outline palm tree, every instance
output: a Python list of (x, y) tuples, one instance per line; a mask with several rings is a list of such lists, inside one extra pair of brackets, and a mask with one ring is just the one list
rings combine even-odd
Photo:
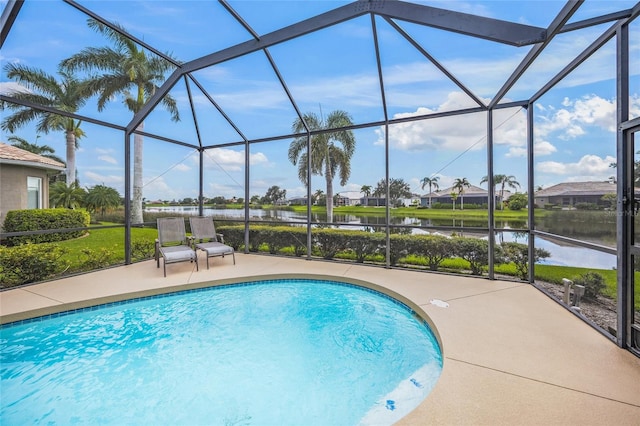
[(454, 192), (456, 191), (451, 191), (450, 195), (452, 200), (453, 205), (452, 210), (455, 210), (455, 203), (458, 196), (458, 193)]
[(363, 185), (361, 188), (361, 192), (364, 194), (365, 198), (365, 206), (369, 204), (368, 198), (370, 197), (372, 191), (372, 187), (369, 185)]
[[(98, 110), (102, 111), (110, 100), (116, 99), (116, 95), (123, 95), (126, 107), (136, 115), (165, 79), (165, 75), (174, 65), (160, 57), (148, 54), (133, 41), (115, 30), (93, 19), (88, 19), (88, 26), (106, 37), (113, 42), (114, 47), (89, 47), (63, 61), (61, 65), (65, 68), (72, 71), (82, 70), (87, 72), (102, 71), (102, 75), (91, 75), (86, 84), (91, 93), (98, 94)], [(143, 166), (143, 136), (136, 133), (134, 137), (134, 161), (133, 194), (131, 217), (134, 224), (143, 222), (142, 210)], [(173, 121), (179, 121), (179, 114), (175, 99), (167, 94), (161, 102), (170, 113)], [(142, 131), (144, 127), (143, 121), (136, 130)], [(123, 31), (122, 27), (116, 26)]]
[(50, 186), (49, 197), (51, 207), (74, 209), (79, 207), (83, 204), (86, 193), (84, 189), (82, 188), (75, 182), (68, 185), (63, 182), (57, 182)]
[(433, 177), (424, 177), (421, 182), (422, 183), (421, 188), (424, 189), (426, 185), (427, 186), (429, 187), (429, 208), (431, 208), (432, 204), (431, 200), (432, 188), (432, 187), (436, 189), (437, 190), (439, 189), (439, 185), (438, 183), (439, 179), (438, 175)]
[[(351, 158), (355, 150), (355, 138), (352, 130), (336, 130), (311, 135), (311, 173), (317, 175), (324, 175), (326, 183), (326, 209), (328, 222), (333, 222), (333, 179), (339, 173), (341, 185), (345, 185), (349, 178), (351, 170)], [(294, 133), (302, 133), (307, 131), (306, 125), (309, 131), (336, 129), (353, 125), (351, 117), (346, 111), (337, 110), (330, 113), (326, 121), (320, 119), (313, 113), (308, 113), (294, 121), (292, 128)], [(293, 164), (298, 166), (298, 177), (306, 185), (310, 184), (307, 180), (307, 136), (302, 136), (294, 139), (289, 148), (288, 157)]]
[(452, 188), (457, 192), (461, 199), (461, 210), (464, 210), (464, 204), (463, 200), (464, 188), (466, 187), (470, 187), (470, 182), (466, 179), (468, 178), (457, 178), (455, 180)]
[[(494, 177), (494, 185), (501, 185), (500, 191), (501, 209), (502, 211), (504, 207), (504, 192), (505, 186), (516, 189), (521, 185), (515, 180), (515, 176), (511, 175), (496, 174)], [(480, 182), (482, 184), (488, 181), (488, 176), (484, 176)]]
[[(10, 94), (15, 99), (53, 108), (67, 112), (74, 113), (85, 104), (90, 95), (86, 87), (72, 73), (62, 70), (57, 73), (61, 76), (60, 80), (42, 70), (16, 64), (9, 64), (4, 67), (8, 78), (14, 79), (29, 90), (25, 91), (17, 91)], [(5, 107), (16, 111), (2, 120), (0, 126), (3, 130), (12, 132), (32, 121), (37, 120), (36, 128), (37, 132), (47, 134), (53, 131), (61, 131), (65, 133), (66, 141), (66, 177), (67, 185), (73, 184), (76, 180), (76, 171), (75, 152), (78, 146), (78, 141), (85, 133), (80, 129), (81, 121), (55, 114), (51, 112), (43, 111), (20, 105), (6, 102)]]
[(321, 189), (317, 189), (313, 195), (312, 196), (312, 200), (313, 204), (314, 204), (320, 201), (324, 193)]
[(102, 185), (96, 185), (93, 187), (88, 189), (84, 201), (85, 208), (91, 212), (95, 212), (100, 211), (103, 218), (108, 208), (117, 208), (120, 204), (120, 195), (116, 189)]
[(24, 150), (56, 161), (65, 164), (64, 160), (54, 154), (55, 150), (51, 147), (47, 145), (38, 145), (36, 137), (36, 143), (30, 143), (25, 139), (14, 135), (10, 135), (7, 139), (11, 144), (11, 145)]

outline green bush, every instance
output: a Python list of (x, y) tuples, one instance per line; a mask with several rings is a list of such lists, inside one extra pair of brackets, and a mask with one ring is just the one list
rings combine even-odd
[(528, 202), (528, 198), (526, 194), (519, 193), (515, 193), (509, 197), (507, 203), (509, 210), (518, 211), (526, 207)]
[[(389, 255), (389, 261), (391, 266), (397, 265), (401, 258), (406, 257), (410, 252), (411, 243), (413, 236), (411, 235), (391, 234), (389, 242), (390, 246)], [(384, 242), (384, 236), (383, 239)]]
[(345, 231), (339, 229), (329, 228), (324, 229), (320, 228), (321, 229), (314, 229), (312, 233), (314, 245), (318, 250), (321, 256), (325, 259), (333, 259), (337, 253), (347, 248), (347, 244), (348, 238)]
[(0, 282), (2, 287), (9, 287), (34, 282), (41, 281), (61, 273), (67, 269), (68, 264), (61, 259), (66, 251), (57, 245), (49, 243), (41, 244), (25, 244), (14, 247), (8, 247), (0, 246)]
[(372, 233), (364, 231), (350, 231), (347, 241), (347, 247), (354, 253), (356, 262), (359, 263), (363, 263), (366, 258), (379, 252), (381, 247), (384, 246), (384, 234), (380, 233)]
[(456, 237), (453, 239), (454, 243), (454, 253), (459, 257), (469, 262), (472, 275), (482, 275), (483, 270), (488, 264), (488, 241), (475, 238)]
[(410, 252), (418, 256), (424, 257), (427, 265), (431, 271), (437, 271), (441, 263), (446, 259), (450, 257), (454, 250), (453, 249), (454, 245), (452, 240), (444, 236), (436, 235), (414, 235), (411, 240), (411, 247)]
[(115, 252), (103, 247), (96, 250), (88, 248), (82, 250), (81, 264), (77, 272), (84, 271), (90, 271), (107, 267), (111, 265), (116, 264), (121, 261), (118, 257)]
[[(90, 216), (86, 211), (67, 209), (28, 209), (26, 210), (15, 210), (7, 212), (3, 227), (5, 233), (16, 232), (23, 232), (44, 230), (88, 227), (90, 223)], [(6, 240), (8, 245), (13, 246), (28, 243), (40, 243), (61, 241), (80, 237), (87, 232), (79, 229), (79, 231), (59, 232), (44, 234), (7, 237)]]
[(232, 247), (237, 251), (244, 245), (244, 225), (233, 225), (231, 226), (222, 226), (216, 227), (216, 232), (223, 234), (224, 238), (224, 243)]
[(577, 277), (572, 280), (575, 285), (581, 285), (585, 287), (585, 292), (584, 297), (588, 299), (595, 299), (606, 287), (605, 281), (604, 277), (600, 274), (595, 272), (590, 271)]
[(581, 203), (576, 203), (575, 208), (578, 210), (600, 210), (604, 208), (602, 207), (601, 207), (594, 203), (588, 203), (585, 202)]
[(131, 257), (133, 261), (139, 261), (153, 258), (155, 251), (155, 245), (153, 241), (146, 240), (140, 239), (135, 239), (131, 241)]
[[(523, 280), (528, 280), (528, 245), (514, 242), (506, 242), (502, 244), (502, 253), (504, 257), (503, 261), (508, 263), (510, 262), (515, 265), (518, 275)], [(551, 256), (551, 254), (546, 250), (537, 247), (534, 252), (534, 263), (536, 263)]]

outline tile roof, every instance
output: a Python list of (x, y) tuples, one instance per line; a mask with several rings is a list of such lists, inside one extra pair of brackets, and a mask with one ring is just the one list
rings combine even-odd
[(616, 192), (616, 184), (609, 181), (589, 181), (587, 182), (571, 182), (561, 183), (535, 192), (535, 197), (561, 196), (582, 195), (597, 195)]
[(17, 147), (0, 142), (0, 163), (30, 163), (29, 165), (36, 167), (40, 166), (40, 167), (52, 169), (64, 169), (65, 165), (55, 160), (36, 154), (30, 152)]

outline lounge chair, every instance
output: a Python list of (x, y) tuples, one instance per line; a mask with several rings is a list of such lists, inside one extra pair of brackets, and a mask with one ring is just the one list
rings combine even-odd
[(212, 217), (190, 217), (191, 231), (195, 249), (204, 251), (207, 256), (207, 269), (209, 269), (209, 258), (219, 256), (223, 257), (227, 254), (232, 254), (234, 266), (235, 264), (235, 256), (234, 249), (230, 246), (224, 244), (224, 238), (222, 234), (216, 233), (214, 223)]
[(158, 237), (155, 242), (155, 257), (158, 269), (160, 266), (160, 257), (163, 257), (164, 275), (166, 278), (166, 264), (187, 261), (195, 262), (197, 270), (199, 270), (197, 259), (197, 255), (190, 243), (190, 239), (186, 234), (184, 218), (172, 217), (170, 218), (158, 218), (157, 223)]

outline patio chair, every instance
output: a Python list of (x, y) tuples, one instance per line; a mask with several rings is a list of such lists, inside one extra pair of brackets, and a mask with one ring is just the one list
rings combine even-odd
[(234, 266), (235, 264), (235, 256), (234, 249), (230, 246), (224, 244), (224, 238), (222, 234), (216, 233), (214, 223), (212, 217), (189, 217), (190, 222), (192, 237), (194, 240), (194, 246), (196, 250), (201, 250), (206, 253), (207, 263), (207, 269), (209, 269), (209, 258), (212, 257), (222, 256), (223, 257), (227, 254), (232, 254)]
[(158, 218), (157, 223), (158, 237), (155, 242), (155, 257), (158, 269), (160, 266), (160, 257), (163, 257), (164, 275), (166, 278), (166, 265), (169, 263), (175, 263), (185, 261), (195, 262), (197, 270), (199, 270), (196, 253), (190, 243), (190, 238), (186, 234), (184, 218), (178, 217), (170, 217), (168, 218)]

